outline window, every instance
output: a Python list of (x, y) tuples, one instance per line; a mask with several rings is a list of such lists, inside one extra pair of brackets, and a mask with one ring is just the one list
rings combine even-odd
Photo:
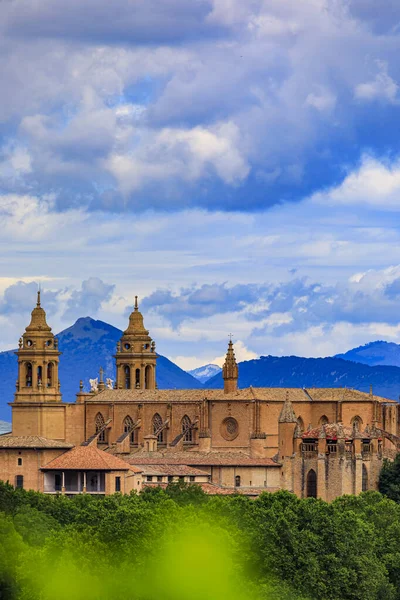
[(367, 468), (364, 463), (362, 466), (362, 490), (363, 492), (368, 490), (368, 473)]
[(96, 416), (95, 421), (96, 433), (98, 433), (98, 440), (101, 444), (106, 442), (106, 436), (105, 423), (103, 415), (99, 412)]
[(124, 367), (124, 368), (125, 389), (130, 389), (131, 385), (130, 374), (130, 367), (126, 365)]
[(157, 439), (158, 443), (163, 443), (165, 442), (164, 429), (160, 429), (163, 427), (163, 421), (161, 417), (157, 412), (153, 417), (153, 435), (157, 435)]
[(170, 475), (168, 477), (168, 482), (173, 482), (173, 477), (174, 476)]
[(147, 365), (145, 369), (145, 388), (148, 389), (151, 387), (151, 383), (152, 367), (149, 365)]
[(52, 387), (53, 385), (53, 363), (49, 362), (47, 368), (47, 387)]
[(192, 424), (190, 419), (186, 414), (182, 419), (182, 433), (184, 434), (183, 441), (189, 443), (193, 441), (192, 429), (191, 428)]
[(317, 498), (317, 481), (316, 472), (312, 469), (308, 472), (307, 479), (307, 494), (306, 492), (307, 497), (310, 497)]
[(17, 460), (18, 466), (22, 466), (22, 458), (18, 458), (18, 462)]
[(38, 366), (37, 369), (37, 381), (38, 385), (41, 385), (42, 383), (42, 366)]
[(26, 366), (26, 386), (28, 387), (32, 387), (32, 365), (31, 363), (27, 363)]
[(362, 421), (361, 417), (357, 416), (354, 416), (351, 421), (351, 424), (355, 430), (356, 431), (361, 431)]
[(180, 482), (184, 482), (184, 476), (179, 476), (179, 480)]
[(23, 489), (24, 485), (23, 484), (23, 479), (24, 479), (22, 475), (17, 475), (15, 481), (15, 487), (21, 489)]
[(135, 386), (136, 388), (140, 388), (140, 369), (136, 369), (135, 374)]
[(319, 425), (321, 426), (325, 425), (329, 423), (329, 421), (326, 415), (325, 415), (321, 416), (321, 417), (319, 421)]
[(236, 477), (235, 475), (235, 487), (240, 487), (241, 483), (241, 478), (238, 474)]
[(296, 429), (298, 433), (303, 433), (304, 431), (304, 423), (302, 418), (300, 417), (298, 417), (297, 420), (297, 424)]
[(162, 477), (163, 476), (159, 475), (157, 477), (157, 482), (162, 482)]
[(147, 474), (146, 479), (148, 482), (152, 482), (153, 480), (153, 476), (149, 475), (148, 476)]
[(191, 475), (189, 478), (190, 482), (194, 482), (195, 480), (195, 476)]
[(116, 476), (115, 479), (115, 492), (120, 492), (121, 490), (121, 478), (120, 476)]
[(133, 420), (130, 416), (126, 416), (123, 423), (124, 427), (124, 431), (125, 433), (130, 432), (130, 443), (133, 444), (135, 443), (135, 432), (133, 428), (134, 424)]

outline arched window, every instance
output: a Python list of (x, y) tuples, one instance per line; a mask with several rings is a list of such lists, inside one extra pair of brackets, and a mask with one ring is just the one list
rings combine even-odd
[(123, 423), (124, 427), (124, 431), (125, 433), (129, 431), (130, 433), (130, 443), (133, 444), (135, 443), (135, 438), (134, 440), (135, 435), (135, 431), (133, 429), (134, 422), (130, 416), (126, 416)]
[(186, 442), (192, 442), (193, 440), (193, 431), (191, 428), (192, 423), (191, 422), (190, 418), (186, 415), (182, 418), (182, 433), (184, 433), (183, 441)]
[(360, 416), (354, 416), (351, 420), (351, 424), (356, 431), (361, 431), (362, 425), (362, 420)]
[(31, 363), (27, 363), (26, 366), (26, 386), (28, 387), (32, 387), (32, 365)]
[(53, 364), (51, 361), (47, 366), (47, 387), (52, 387), (53, 385)]
[(140, 369), (136, 369), (135, 374), (135, 386), (136, 388), (140, 388)]
[(363, 492), (368, 490), (368, 472), (367, 468), (365, 464), (363, 464), (362, 467), (362, 490)]
[(241, 483), (241, 478), (238, 474), (236, 477), (235, 475), (235, 487), (240, 487)]
[(329, 423), (329, 421), (326, 415), (325, 415), (321, 416), (321, 417), (319, 421), (319, 425), (321, 426), (325, 425)]
[(307, 497), (310, 497), (317, 498), (317, 481), (316, 472), (312, 469), (308, 472), (307, 479), (307, 486), (306, 493)]
[(125, 389), (129, 389), (131, 388), (130, 369), (130, 368), (127, 364), (126, 366), (125, 364), (124, 369), (125, 388)]
[(157, 435), (157, 439), (158, 443), (164, 443), (165, 440), (164, 435), (164, 429), (158, 432), (158, 431), (163, 425), (163, 421), (161, 417), (157, 412), (153, 417), (153, 435)]
[(41, 385), (42, 383), (42, 366), (38, 366), (37, 369), (37, 383)]
[(152, 367), (149, 365), (147, 365), (145, 369), (145, 388), (148, 389), (150, 388), (151, 384)]
[(96, 416), (95, 421), (96, 433), (100, 432), (98, 436), (98, 442), (103, 443), (107, 442), (106, 441), (106, 434), (105, 423), (103, 415), (99, 412)]
[(297, 419), (297, 426), (296, 428), (299, 433), (303, 433), (304, 431), (304, 424), (303, 419), (299, 416)]

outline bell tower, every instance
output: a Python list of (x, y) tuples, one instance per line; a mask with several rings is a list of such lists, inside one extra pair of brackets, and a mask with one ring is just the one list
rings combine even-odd
[(145, 329), (143, 321), (143, 315), (139, 312), (138, 303), (138, 298), (136, 295), (134, 309), (129, 318), (129, 324), (117, 346), (117, 351), (115, 356), (116, 362), (116, 387), (119, 389), (156, 389), (156, 365), (157, 355), (155, 351), (155, 343), (149, 335), (149, 331)]
[(19, 341), (19, 349), (16, 353), (18, 360), (18, 376), (14, 401), (16, 403), (26, 402), (33, 403), (60, 403), (62, 399), (58, 374), (60, 353), (58, 349), (58, 342), (46, 321), (46, 313), (41, 306), (40, 291), (38, 291), (37, 303), (31, 314), (31, 321)]

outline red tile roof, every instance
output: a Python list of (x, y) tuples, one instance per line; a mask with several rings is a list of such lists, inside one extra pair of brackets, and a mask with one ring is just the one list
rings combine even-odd
[(49, 448), (58, 449), (56, 448), (65, 449), (72, 448), (73, 444), (62, 441), (49, 439), (41, 436), (14, 436), (10, 434), (3, 435), (0, 435), (0, 448), (25, 448), (40, 449)]
[(209, 473), (202, 470), (193, 468), (186, 465), (178, 464), (143, 464), (139, 461), (134, 465), (142, 470), (145, 475), (162, 475), (183, 476), (187, 475), (192, 476), (205, 476), (209, 477)]
[(119, 458), (103, 451), (94, 446), (76, 446), (69, 451), (62, 454), (43, 467), (43, 470), (75, 470), (120, 471), (124, 470), (136, 473), (142, 473), (141, 469), (131, 465)]
[(140, 451), (129, 455), (126, 459), (130, 464), (151, 465), (167, 465), (177, 464), (192, 466), (257, 466), (278, 467), (282, 466), (271, 458), (253, 458), (243, 453), (237, 452), (192, 452), (190, 451), (184, 452), (168, 451), (164, 452), (160, 451), (154, 452), (144, 452)]

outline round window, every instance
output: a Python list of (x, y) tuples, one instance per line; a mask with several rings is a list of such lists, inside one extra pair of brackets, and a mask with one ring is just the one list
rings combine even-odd
[(31, 347), (33, 343), (32, 340), (27, 340), (26, 345), (30, 347), (30, 345)]
[(226, 417), (222, 423), (220, 430), (222, 437), (228, 441), (232, 441), (238, 436), (239, 432), (239, 426), (237, 420), (232, 417)]
[(129, 343), (125, 343), (124, 346), (125, 349), (128, 350), (132, 347), (130, 345)]
[(46, 342), (46, 346), (49, 347), (52, 345), (52, 340), (47, 340)]

